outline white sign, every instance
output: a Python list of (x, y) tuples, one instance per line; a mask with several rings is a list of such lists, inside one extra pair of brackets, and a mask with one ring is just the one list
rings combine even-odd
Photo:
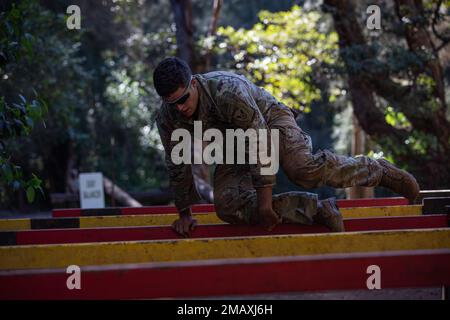
[(81, 208), (104, 208), (105, 206), (104, 196), (103, 181), (103, 175), (99, 172), (94, 173), (82, 173), (79, 175), (80, 195)]

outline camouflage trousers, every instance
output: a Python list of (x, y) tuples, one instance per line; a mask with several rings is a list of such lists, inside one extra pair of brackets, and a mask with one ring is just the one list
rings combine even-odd
[[(337, 155), (327, 150), (321, 150), (313, 155), (311, 139), (297, 124), (291, 111), (287, 107), (279, 109), (272, 110), (268, 122), (269, 129), (279, 129), (280, 134), (279, 149), (280, 164), (288, 177), (293, 183), (305, 188), (316, 188), (324, 185), (339, 188), (358, 186), (374, 187), (380, 183), (383, 172), (381, 165), (375, 160), (365, 156), (349, 157)], [(214, 174), (214, 201), (218, 217), (225, 222), (239, 224), (258, 224), (256, 189), (253, 187), (250, 173), (247, 165), (238, 165), (222, 164), (216, 166)], [(273, 200), (273, 208), (282, 218), (283, 222), (292, 223), (312, 224), (317, 211), (318, 199), (317, 194), (293, 191), (274, 195)]]

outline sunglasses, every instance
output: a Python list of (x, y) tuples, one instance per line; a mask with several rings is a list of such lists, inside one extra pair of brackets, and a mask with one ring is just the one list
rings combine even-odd
[(164, 101), (168, 104), (173, 107), (176, 107), (177, 105), (181, 105), (185, 103), (190, 96), (190, 92), (189, 92), (191, 87), (192, 77), (191, 78), (188, 85), (181, 96), (181, 97), (173, 101)]

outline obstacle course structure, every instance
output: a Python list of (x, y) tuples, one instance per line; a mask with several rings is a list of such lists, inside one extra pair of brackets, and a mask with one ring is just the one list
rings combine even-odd
[[(450, 283), (450, 196), (437, 191), (427, 192), (434, 197), (424, 197), (421, 204), (409, 205), (405, 198), (392, 198), (338, 200), (344, 218), (346, 233), (329, 233), (326, 228), (316, 225), (282, 224), (269, 232), (258, 226), (234, 225), (225, 224), (215, 217), (213, 205), (197, 205), (192, 208), (199, 225), (188, 240), (177, 235), (170, 226), (177, 214), (173, 206), (129, 208), (110, 208), (90, 210), (72, 209), (55, 209), (51, 219), (0, 219), (0, 299), (132, 299), (206, 297), (315, 291), (368, 289), (369, 268), (374, 265), (381, 270), (381, 288), (404, 288), (441, 287), (445, 293)], [(67, 268), (74, 265), (80, 267), (81, 289), (69, 289)]]

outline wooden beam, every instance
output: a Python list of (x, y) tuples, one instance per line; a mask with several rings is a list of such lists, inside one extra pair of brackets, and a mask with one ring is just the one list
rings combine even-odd
[[(151, 206), (149, 207), (142, 207), (138, 208), (130, 207), (120, 207), (96, 209), (82, 209), (78, 208), (70, 209), (56, 209), (52, 210), (53, 217), (74, 217), (83, 216), (106, 215), (115, 215), (119, 214), (126, 215), (149, 214), (174, 214), (178, 212), (175, 206)], [(370, 199), (340, 200), (337, 201), (339, 208), (368, 207), (378, 207), (397, 206), (408, 205), (408, 200), (404, 198), (380, 198), (378, 199)], [(201, 204), (192, 206), (192, 213), (206, 213), (215, 212), (215, 206), (212, 204)]]
[(317, 255), (335, 253), (431, 249), (450, 249), (450, 228), (435, 228), (429, 229), (335, 233), (245, 237), (167, 240), (111, 242), (71, 244), (12, 246), (0, 247), (0, 269), (62, 268), (71, 265), (85, 266), (124, 263), (131, 263), (198, 260), (236, 258), (252, 258), (278, 256)]
[[(147, 214), (147, 212), (139, 212), (135, 215), (117, 215), (117, 210), (110, 208), (111, 211), (105, 211), (107, 216), (89, 216), (66, 218), (28, 219), (6, 219), (0, 220), (0, 231), (32, 229), (78, 228), (92, 228), (122, 226), (141, 226), (164, 225), (171, 225), (178, 215), (173, 213), (171, 214), (166, 213), (162, 214)], [(422, 215), (422, 206), (418, 205), (411, 206), (374, 207), (358, 208), (345, 208), (339, 209), (345, 219), (356, 218), (361, 218), (399, 216), (417, 216)], [(215, 213), (197, 213), (193, 215), (199, 224), (213, 224), (224, 223), (219, 219)], [(142, 208), (134, 208), (139, 209), (145, 210)], [(94, 209), (93, 213), (96, 214)]]
[(64, 268), (60, 269), (10, 271), (0, 272), (0, 299), (136, 299), (200, 297), (307, 291), (367, 289), (368, 267), (374, 264), (380, 268), (381, 288), (436, 287), (450, 285), (450, 250), (438, 250), (335, 254), (320, 256), (273, 257), (269, 258), (222, 260), (136, 264), (82, 267), (80, 278), (81, 289), (68, 290), (66, 283), (69, 276)]
[[(110, 211), (107, 216), (96, 216), (96, 210), (90, 211), (93, 216), (66, 218), (30, 219), (6, 219), (0, 220), (0, 231), (35, 229), (33, 230), (42, 229), (77, 228), (88, 228), (138, 226), (169, 225), (179, 216), (173, 213), (171, 214), (166, 213), (162, 214), (146, 214), (141, 212), (135, 215), (124, 214), (119, 216), (117, 210)], [(388, 217), (401, 216), (417, 216), (422, 215), (422, 206), (418, 205), (412, 206), (376, 207), (358, 208), (344, 208), (340, 209), (342, 215), (345, 219), (358, 218)], [(219, 219), (215, 213), (197, 213), (193, 215), (199, 224), (211, 224), (224, 223)]]
[[(79, 243), (102, 242), (180, 239), (184, 237), (177, 234), (171, 226), (143, 226), (141, 227), (116, 227), (104, 228), (70, 229), (27, 230), (19, 231), (6, 231), (0, 232), (0, 246), (13, 245)], [(219, 224), (215, 225), (199, 225), (192, 233), (190, 238), (215, 238), (226, 237), (295, 234), (326, 233), (330, 231), (325, 227), (317, 225), (285, 224), (279, 225), (273, 230), (269, 231), (259, 226)], [(355, 219), (344, 220), (346, 232), (367, 231), (413, 229), (440, 228), (448, 226), (448, 215), (429, 215), (425, 216), (390, 217)]]

